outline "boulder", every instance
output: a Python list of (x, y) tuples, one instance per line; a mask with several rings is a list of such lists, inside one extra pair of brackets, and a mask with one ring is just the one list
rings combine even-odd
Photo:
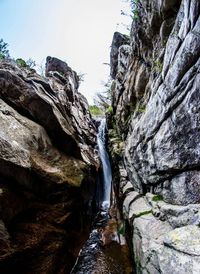
[[(2, 99), (13, 106), (22, 114), (28, 117), (45, 128), (48, 134), (56, 146), (67, 154), (83, 160), (89, 164), (98, 167), (98, 157), (95, 148), (96, 132), (96, 128), (92, 121), (88, 108), (87, 100), (77, 90), (77, 79), (74, 72), (66, 65), (66, 72), (62, 74), (55, 72), (56, 66), (52, 66), (52, 58), (48, 57), (47, 60), (47, 74), (50, 78), (44, 78), (31, 71), (26, 69), (20, 70), (17, 65), (11, 62), (0, 62), (0, 95)], [(62, 82), (58, 76), (58, 74), (63, 80)], [(64, 66), (62, 60), (60, 62)], [(58, 64), (59, 63), (58, 59), (56, 59)]]
[(11, 60), (0, 60), (0, 67), (0, 211), (0, 272), (5, 274), (14, 272), (21, 273), (69, 273), (72, 268), (81, 247), (89, 232), (88, 229), (91, 223), (91, 219), (95, 211), (95, 183), (99, 161), (96, 146), (96, 127), (89, 113), (87, 100), (78, 91), (78, 76), (66, 63), (56, 58), (48, 57), (46, 67), (46, 77), (39, 76), (34, 70), (27, 67), (21, 67)]

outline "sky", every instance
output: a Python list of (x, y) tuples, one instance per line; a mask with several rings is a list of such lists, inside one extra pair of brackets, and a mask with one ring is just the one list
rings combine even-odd
[(84, 73), (84, 81), (80, 86), (79, 91), (84, 94), (90, 104), (93, 104), (93, 98), (96, 92), (100, 92), (104, 89), (102, 82), (107, 82), (109, 75), (109, 66), (104, 64), (109, 62), (110, 48), (114, 31), (118, 31), (128, 34), (127, 28), (123, 25), (130, 25), (130, 18), (121, 15), (121, 10), (127, 11), (128, 7), (128, 3), (124, 0), (0, 0), (0, 37), (9, 44), (10, 55), (14, 58), (21, 58), (25, 60), (32, 58), (40, 66), (45, 64), (45, 60), (47, 56), (53, 56), (61, 59), (67, 62), (70, 67), (78, 73)]

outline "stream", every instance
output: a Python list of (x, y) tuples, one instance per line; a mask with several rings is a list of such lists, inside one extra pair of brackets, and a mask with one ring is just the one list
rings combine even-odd
[(99, 189), (98, 198), (99, 210), (94, 220), (91, 232), (88, 239), (81, 250), (74, 266), (70, 274), (129, 274), (133, 273), (131, 263), (128, 247), (124, 235), (124, 225), (120, 217), (120, 215), (116, 205), (116, 201), (112, 189), (112, 176), (111, 167), (108, 154), (106, 150), (106, 120), (104, 117), (100, 123), (97, 137), (97, 141), (102, 167), (102, 171), (99, 177), (100, 179), (100, 184), (101, 188)]

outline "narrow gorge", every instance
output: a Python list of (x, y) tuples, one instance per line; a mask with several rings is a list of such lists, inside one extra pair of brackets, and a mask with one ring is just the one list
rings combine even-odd
[(132, 23), (129, 37), (116, 31), (113, 36), (110, 55), (110, 73), (112, 80), (110, 88), (111, 104), (103, 117), (98, 118), (91, 115), (87, 100), (78, 90), (81, 77), (63, 61), (55, 57), (46, 57), (45, 76), (40, 75), (28, 66), (23, 66), (10, 58), (0, 58), (0, 273), (5, 274), (15, 273), (26, 274), (140, 274), (200, 274), (200, 78), (200, 0), (131, 0)]

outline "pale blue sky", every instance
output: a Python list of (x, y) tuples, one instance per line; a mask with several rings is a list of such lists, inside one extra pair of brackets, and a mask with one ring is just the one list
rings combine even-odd
[(54, 56), (66, 61), (72, 68), (78, 72), (86, 73), (85, 80), (80, 87), (80, 91), (86, 96), (90, 103), (92, 103), (92, 99), (95, 93), (101, 91), (102, 87), (101, 82), (107, 80), (109, 73), (109, 66), (103, 65), (103, 63), (109, 63), (109, 59), (110, 47), (114, 31), (119, 31), (127, 33), (126, 29), (121, 25), (117, 26), (118, 23), (130, 23), (129, 19), (121, 15), (121, 9), (126, 10), (128, 4), (121, 0), (0, 0), (0, 38), (2, 38), (8, 43), (11, 56), (15, 58), (20, 57), (26, 60), (30, 57), (35, 60), (38, 64), (44, 63), (46, 56)]

